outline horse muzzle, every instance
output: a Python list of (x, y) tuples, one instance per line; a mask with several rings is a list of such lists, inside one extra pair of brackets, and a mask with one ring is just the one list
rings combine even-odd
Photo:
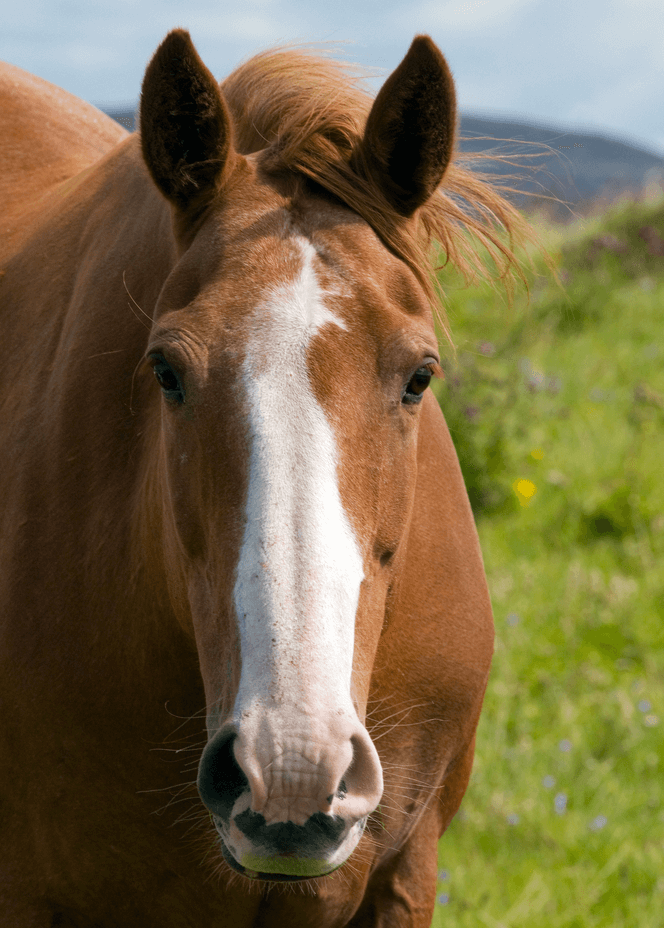
[(314, 813), (302, 827), (289, 822), (267, 825), (262, 815), (247, 810), (234, 816), (229, 826), (213, 817), (221, 842), (222, 853), (227, 863), (235, 870), (254, 880), (295, 881), (320, 877), (333, 872), (347, 860), (357, 845), (362, 835), (366, 819), (360, 820), (348, 829), (342, 817)]
[(274, 881), (294, 881), (324, 876), (334, 871), (348, 859), (361, 839), (368, 816), (376, 809), (382, 793), (382, 771), (376, 750), (364, 727), (356, 720), (355, 729), (343, 745), (331, 743), (314, 745), (306, 757), (284, 751), (265, 750), (265, 745), (279, 744), (272, 725), (271, 737), (262, 737), (260, 750), (253, 736), (260, 727), (226, 725), (211, 738), (204, 750), (199, 767), (198, 790), (220, 837), (222, 853), (229, 866), (251, 879)]

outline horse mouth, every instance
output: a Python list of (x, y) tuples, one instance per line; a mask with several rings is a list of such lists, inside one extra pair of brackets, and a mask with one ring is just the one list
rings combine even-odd
[(253, 854), (245, 855), (245, 863), (240, 863), (229, 850), (221, 836), (220, 839), (221, 850), (225, 861), (232, 869), (247, 878), (254, 881), (277, 882), (298, 882), (325, 876), (335, 871), (342, 863), (331, 866), (326, 862), (313, 859), (300, 857), (291, 853), (283, 854), (268, 858), (263, 858)]

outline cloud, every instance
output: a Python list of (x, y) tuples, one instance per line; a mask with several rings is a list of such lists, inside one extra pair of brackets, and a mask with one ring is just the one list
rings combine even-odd
[(443, 29), (448, 33), (475, 32), (494, 26), (505, 28), (533, 0), (466, 0), (462, 2), (458, 0), (422, 0), (418, 3), (411, 4), (395, 12), (391, 18), (395, 26), (419, 28), (418, 23), (425, 24), (429, 30), (438, 28)]
[(608, 127), (610, 131), (642, 138), (661, 148), (664, 131), (656, 116), (663, 109), (664, 67), (664, 3), (660, 0), (480, 0), (239, 0), (102, 0), (8, 0), (0, 5), (0, 59), (5, 59), (98, 104), (117, 104), (136, 100), (146, 64), (164, 35), (176, 25), (188, 27), (204, 60), (219, 78), (228, 73), (240, 60), (269, 45), (298, 40), (354, 40), (347, 53), (363, 64), (394, 69), (416, 32), (430, 33), (446, 55), (455, 77), (461, 108), (531, 116), (543, 121)]
[(271, 17), (248, 11), (231, 17), (223, 16), (212, 17), (201, 13), (187, 14), (182, 17), (182, 25), (189, 29), (193, 37), (196, 32), (207, 41), (216, 38), (225, 41), (232, 41), (258, 43), (266, 43), (270, 42), (281, 24), (274, 21)]

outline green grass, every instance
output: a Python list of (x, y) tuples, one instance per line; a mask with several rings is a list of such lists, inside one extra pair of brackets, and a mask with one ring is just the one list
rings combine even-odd
[(652, 253), (664, 237), (664, 202), (624, 205), (583, 230), (545, 233), (565, 286), (565, 294), (544, 276), (532, 276), (530, 305), (518, 301), (511, 310), (488, 288), (465, 289), (444, 271), (447, 307), (459, 353), (445, 363), (446, 379), (435, 387), (455, 440), (479, 528), (496, 621), (496, 654), (479, 729), (475, 768), (462, 808), (439, 845), (440, 882), (433, 926), (527, 928), (664, 927), (664, 441), (664, 256)]

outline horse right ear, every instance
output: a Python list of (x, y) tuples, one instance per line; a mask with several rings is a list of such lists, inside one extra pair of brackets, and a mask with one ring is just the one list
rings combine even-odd
[(141, 93), (140, 126), (143, 157), (156, 186), (181, 212), (189, 214), (203, 208), (212, 199), (232, 167), (236, 157), (232, 144), (231, 120), (217, 83), (200, 58), (187, 31), (178, 29), (169, 33), (155, 53), (146, 70)]

